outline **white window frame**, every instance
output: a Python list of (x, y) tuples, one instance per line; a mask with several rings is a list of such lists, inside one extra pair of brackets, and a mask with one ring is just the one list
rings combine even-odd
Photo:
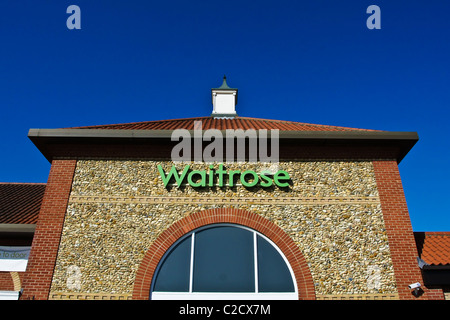
[(19, 298), (19, 291), (0, 291), (0, 300), (18, 300)]
[[(295, 276), (292, 268), (282, 251), (268, 238), (262, 234), (248, 227), (230, 223), (215, 224), (209, 225), (197, 229), (184, 236), (172, 245), (171, 248), (188, 237), (191, 237), (190, 269), (189, 292), (171, 292), (153, 291), (154, 280), (151, 287), (152, 288), (150, 296), (151, 300), (298, 300), (298, 289)], [(255, 292), (192, 292), (193, 282), (193, 274), (194, 252), (195, 234), (200, 231), (217, 226), (230, 226), (244, 229), (253, 233), (254, 259), (254, 274)], [(294, 286), (294, 292), (258, 292), (258, 268), (257, 245), (257, 236), (261, 237), (272, 245), (282, 257), (290, 273)], [(171, 251), (170, 249), (163, 257), (160, 261), (164, 261), (166, 257)], [(155, 271), (155, 276), (158, 274), (161, 262)]]

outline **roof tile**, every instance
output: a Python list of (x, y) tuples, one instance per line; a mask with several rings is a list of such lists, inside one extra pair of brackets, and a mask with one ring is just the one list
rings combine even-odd
[(36, 224), (42, 200), (45, 190), (46, 184), (34, 183), (0, 183), (0, 224)]
[(291, 121), (262, 119), (245, 117), (225, 118), (201, 117), (190, 118), (150, 121), (103, 125), (76, 127), (70, 129), (110, 129), (133, 130), (172, 130), (181, 129), (194, 130), (194, 121), (202, 121), (202, 130), (213, 129), (225, 130), (228, 129), (253, 129), (257, 130), (261, 129), (265, 129), (269, 130), (274, 129), (289, 131), (378, 131), (373, 130), (353, 128), (305, 123)]
[(450, 232), (416, 232), (414, 233), (418, 250), (419, 256), (425, 262), (430, 265), (446, 265), (450, 264)]

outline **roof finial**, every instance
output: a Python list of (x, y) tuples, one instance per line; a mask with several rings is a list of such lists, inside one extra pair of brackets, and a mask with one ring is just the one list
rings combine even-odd
[(236, 113), (235, 107), (237, 103), (237, 90), (229, 87), (226, 81), (226, 75), (224, 75), (222, 84), (219, 88), (215, 88), (211, 89), (212, 97), (213, 110), (212, 115), (214, 117), (227, 117), (232, 118), (238, 115)]
[(226, 76), (225, 74), (223, 78), (223, 82), (222, 85), (217, 89), (231, 89), (228, 85), (226, 81)]

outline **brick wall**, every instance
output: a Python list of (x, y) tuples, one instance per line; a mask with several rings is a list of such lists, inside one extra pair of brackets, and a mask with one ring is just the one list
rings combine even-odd
[(24, 278), (25, 272), (15, 272), (3, 271), (1, 272), (0, 273), (0, 291), (20, 291), (21, 287), (22, 279)]
[(14, 285), (13, 280), (10, 273), (5, 271), (4, 272), (0, 272), (0, 291), (13, 291), (14, 289)]
[[(21, 299), (44, 299), (48, 298), (66, 211), (76, 164), (76, 160), (54, 160), (52, 165), (39, 217), (28, 264), (27, 273), (23, 281), (23, 287), (24, 291)], [(418, 256), (401, 179), (396, 161), (373, 161), (373, 165), (388, 238), (398, 291), (399, 299), (445, 299), (441, 290), (431, 290), (424, 287), (424, 293), (418, 298), (412, 295), (407, 285), (416, 282), (424, 283), (415, 257)], [(148, 295), (155, 264), (160, 259), (152, 259), (148, 255), (154, 250), (149, 250), (140, 268), (137, 276), (133, 298), (144, 298)], [(176, 232), (186, 232), (202, 224), (211, 223), (199, 214), (185, 220), (178, 230), (172, 234), (168, 234), (158, 252), (162, 254), (171, 243)], [(303, 257), (297, 253), (292, 256), (294, 260), (298, 259), (303, 267), (296, 270), (298, 275), (303, 273), (308, 280), (302, 284), (308, 295), (299, 298), (314, 299), (314, 291), (311, 276), (304, 265)], [(236, 212), (218, 211), (212, 215), (214, 222), (226, 222), (243, 223), (232, 219), (243, 218)], [(266, 221), (254, 221), (250, 219), (244, 224), (261, 231), (265, 234), (272, 232), (265, 225)], [(273, 237), (281, 239), (278, 244), (283, 251), (289, 249), (283, 243), (287, 239), (282, 235), (273, 233)]]
[(442, 290), (430, 290), (426, 288), (420, 297), (415, 297), (407, 286), (412, 283), (419, 282), (423, 285), (423, 281), (420, 269), (417, 262), (418, 255), (408, 210), (397, 163), (396, 161), (373, 161), (376, 180), (388, 237), (392, 260), (396, 279), (399, 298), (403, 300), (418, 299), (443, 299)]
[(48, 298), (53, 272), (59, 245), (66, 210), (71, 189), (72, 181), (76, 164), (76, 160), (53, 160), (44, 196), (42, 203), (30, 254), (26, 274), (23, 283), (23, 294), (21, 299), (29, 299), (44, 300)]

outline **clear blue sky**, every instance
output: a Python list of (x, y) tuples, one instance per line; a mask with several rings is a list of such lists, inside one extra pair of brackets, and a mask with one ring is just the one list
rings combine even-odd
[[(416, 131), (421, 139), (399, 166), (414, 231), (450, 231), (448, 188), (450, 178), (448, 128), (450, 92), (450, 1), (440, 0), (400, 1), (361, 0), (347, 1), (318, 0), (222, 1), (124, 1), (47, 0), (43, 1), (1, 0), (0, 5), (0, 74), (1, 135), (0, 182), (47, 182), (50, 165), (26, 136), (30, 128), (55, 128), (203, 116), (211, 114), (210, 88), (220, 86), (223, 74), (227, 74), (228, 84), (239, 89), (238, 114), (244, 116), (393, 131)], [(381, 30), (370, 30), (366, 27), (367, 7), (374, 4), (381, 8)], [(66, 8), (73, 3), (81, 8), (81, 30), (68, 30)]]

